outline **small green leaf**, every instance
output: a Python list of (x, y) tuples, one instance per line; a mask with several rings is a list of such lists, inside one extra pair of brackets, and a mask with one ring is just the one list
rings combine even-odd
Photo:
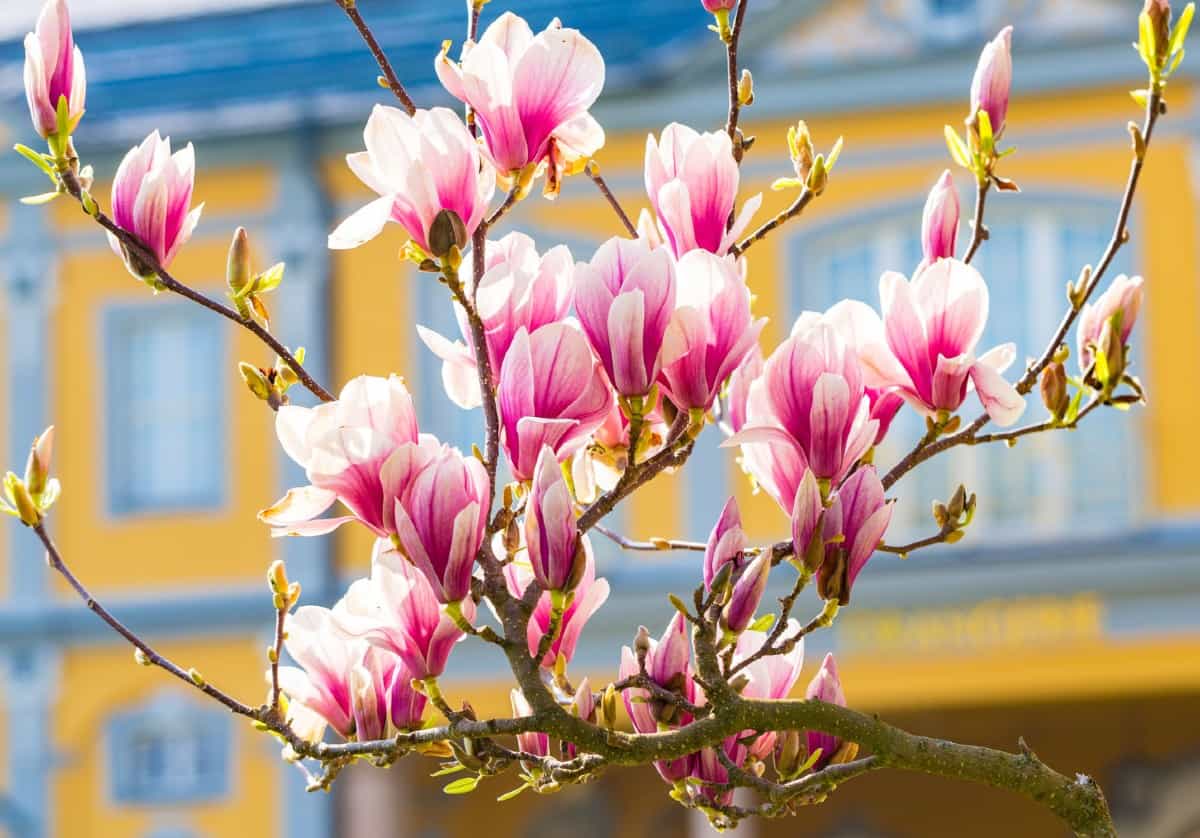
[(1195, 3), (1191, 2), (1185, 8), (1181, 14), (1172, 32), (1168, 49), (1168, 54), (1173, 54), (1182, 51), (1184, 42), (1186, 38), (1195, 13)]
[(47, 161), (43, 155), (28, 147), (22, 144), (15, 144), (14, 150), (32, 163), (49, 176), (53, 177), (54, 173), (53, 169), (49, 161)]
[(530, 787), (527, 783), (516, 788), (497, 797), (497, 802), (505, 802), (518, 796), (523, 792)]
[(1075, 422), (1078, 416), (1084, 391), (1082, 388), (1076, 391), (1070, 402), (1067, 410), (1064, 416), (1064, 423), (1069, 424)]
[(464, 766), (456, 763), (442, 768), (430, 775), (430, 777), (435, 778), (450, 775), (464, 770)]
[(953, 127), (946, 125), (944, 131), (947, 146), (953, 160), (959, 165), (965, 168), (971, 168), (970, 154), (964, 142), (957, 132)]
[(826, 165), (828, 170), (832, 171), (838, 159), (843, 148), (843, 138), (839, 137), (835, 143), (829, 154), (828, 160)]
[(1153, 70), (1155, 65), (1156, 40), (1153, 23), (1147, 13), (1143, 11), (1139, 16), (1139, 37), (1136, 47), (1144, 62)]
[(481, 777), (477, 775), (461, 778), (450, 783), (443, 788), (444, 793), (450, 795), (456, 795), (467, 794), (473, 792), (479, 784)]
[(1174, 55), (1164, 73), (1167, 76), (1171, 75), (1179, 66), (1183, 59), (1185, 54), (1185, 50), (1181, 48)]
[(1136, 89), (1129, 92), (1133, 101), (1141, 107), (1146, 107), (1149, 93), (1146, 89)]
[(285, 264), (281, 262), (274, 265), (258, 275), (252, 280), (251, 285), (255, 287), (255, 293), (265, 293), (273, 290), (278, 287), (284, 277)]
[(71, 132), (70, 116), (69, 111), (70, 106), (66, 94), (60, 94), (57, 104), (56, 111), (56, 118), (57, 128), (59, 136), (64, 138), (69, 136)]
[(1095, 353), (1095, 374), (1097, 379), (1103, 384), (1108, 384), (1111, 374), (1106, 353), (1098, 347)]
[(803, 186), (803, 182), (795, 178), (779, 178), (773, 182), (771, 187), (773, 191), (781, 191), (794, 188), (799, 188)]
[(768, 613), (758, 618), (749, 626), (749, 630), (753, 631), (764, 632), (768, 631), (774, 625), (776, 617), (775, 613)]
[(994, 152), (995, 142), (993, 127), (991, 123), (990, 118), (986, 110), (980, 109), (977, 114), (978, 125), (981, 149), (985, 158), (990, 158)]
[(59, 197), (62, 193), (56, 190), (50, 192), (42, 193), (38, 195), (22, 197), (19, 202), (25, 205), (37, 206), (46, 204)]

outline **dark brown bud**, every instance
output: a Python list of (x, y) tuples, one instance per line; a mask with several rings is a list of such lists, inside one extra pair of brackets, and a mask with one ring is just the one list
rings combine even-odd
[(1054, 362), (1047, 366), (1043, 372), (1040, 381), (1040, 390), (1043, 402), (1055, 422), (1061, 422), (1067, 411), (1070, 403), (1070, 398), (1067, 387), (1067, 377), (1063, 363)]
[(442, 210), (436, 216), (430, 228), (428, 238), (430, 247), (434, 256), (443, 257), (450, 253), (452, 248), (457, 247), (460, 251), (466, 248), (468, 241), (466, 228), (460, 216), (452, 210)]

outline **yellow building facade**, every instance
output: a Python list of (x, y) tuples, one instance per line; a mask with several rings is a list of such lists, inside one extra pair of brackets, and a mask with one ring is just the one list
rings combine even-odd
[[(834, 630), (812, 639), (809, 662), (835, 648), (850, 702), (926, 732), (1011, 748), (1022, 734), (1050, 765), (1100, 776), (1128, 835), (1184, 838), (1200, 827), (1200, 727), (1194, 716), (1200, 680), (1200, 450), (1193, 441), (1200, 362), (1200, 124), (1190, 74), (1171, 84), (1168, 113), (1155, 137), (1119, 269), (1148, 278), (1134, 361), (1150, 403), (1129, 413), (1106, 411), (1077, 432), (1038, 436), (1010, 451), (962, 450), (899, 483), (892, 541), (929, 532), (928, 505), (963, 483), (981, 497), (976, 524), (954, 550), (875, 558)], [(15, 202), (37, 187), (12, 159), (1, 170), (6, 386), (0, 388), (0, 429), (12, 467), (44, 424), (57, 425), (55, 465), (65, 489), (49, 526), (73, 569), (112, 610), (178, 662), (251, 703), (264, 694), (264, 654), (273, 615), (262, 575), (271, 558), (285, 557), (308, 602), (329, 603), (369, 564), (370, 538), (349, 527), (330, 538), (272, 541), (254, 513), (299, 479), (274, 439), (271, 413), (244, 390), (235, 362), (271, 363), (253, 338), (182, 300), (156, 295), (129, 277), (91, 220), (64, 201), (38, 211)], [(746, 53), (759, 89), (743, 125), (757, 139), (742, 168), (743, 194), (765, 193), (761, 222), (792, 200), (769, 185), (790, 173), (785, 129), (802, 116), (822, 148), (843, 136), (846, 146), (827, 191), (795, 222), (753, 248), (748, 258), (756, 315), (770, 317), (763, 346), (774, 346), (798, 314), (851, 294), (874, 304), (882, 269), (912, 270), (924, 194), (948, 162), (941, 126), (960, 123), (977, 48), (1000, 21), (1017, 23), (1016, 82), (1005, 142), (1019, 149), (1003, 168), (1025, 191), (993, 197), (980, 264), (993, 295), (987, 345), (1015, 338), (1020, 359), (1039, 353), (1065, 307), (1065, 284), (1106, 245), (1129, 165), (1127, 121), (1139, 116), (1126, 91), (1142, 83), (1128, 4), (1078, 1), (1051, 9), (1019, 2), (869, 2), (770, 6), (748, 29)], [(357, 374), (404, 374), (417, 400), (424, 430), (469, 447), (480, 418), (457, 410), (441, 394), (440, 367), (416, 337), (415, 323), (455, 331), (444, 289), (399, 260), (399, 227), (356, 251), (328, 252), (324, 236), (366, 193), (341, 160), (355, 148), (372, 100), (371, 71), (332, 4), (299, 5), (79, 33), (96, 85), (78, 144), (103, 181), (126, 148), (152, 127), (196, 143), (203, 222), (173, 270), (181, 280), (220, 296), (226, 248), (235, 225), (248, 227), (260, 264), (289, 263), (271, 313), (282, 341), (307, 347), (311, 370), (334, 389)], [(647, 773), (618, 777), (556, 797), (496, 806), (483, 791), (468, 800), (441, 798), (425, 764), (403, 764), (379, 776), (352, 770), (334, 795), (306, 795), (300, 774), (278, 759), (278, 744), (151, 669), (142, 668), (48, 570), (30, 533), (12, 525), (0, 542), (0, 831), (10, 838), (356, 838), (493, 833), (550, 835), (698, 835), (702, 830)], [(672, 119), (711, 128), (723, 120), (722, 54), (695, 2), (656, 3), (645, 31), (630, 32), (604, 3), (562, 13), (611, 55), (609, 94), (595, 112), (610, 134), (597, 163), (631, 213), (646, 205), (641, 173), (646, 134)], [(751, 827), (760, 835), (935, 836), (968, 834), (1056, 836), (1054, 822), (1024, 802), (919, 777), (869, 778), (795, 821)], [(686, 471), (651, 484), (611, 524), (629, 535), (704, 538), (729, 494), (738, 496), (753, 540), (786, 537), (788, 522), (710, 438)], [(595, 684), (613, 680), (620, 651), (639, 625), (666, 622), (666, 593), (695, 585), (695, 557), (633, 557), (596, 545), (614, 594), (587, 630), (575, 667)], [(621, 228), (586, 178), (573, 178), (555, 203), (531, 196), (505, 222), (547, 247), (564, 240), (581, 261)], [(458, 8), (423, 12), (420, 43), (412, 43), (405, 11), (362, 2), (421, 102), (441, 102), (428, 67), (441, 37), (458, 37)], [(484, 712), (506, 713), (508, 682), (500, 659), (469, 641), (455, 650), (447, 689)], [(913, 417), (899, 421), (876, 461), (887, 463), (920, 433)], [(1, 114), (10, 137), (29, 134), (15, 98)], [(257, 32), (259, 65), (236, 63)], [(9, 76), (20, 48), (0, 49)], [(957, 178), (965, 209), (971, 202), (969, 178)], [(529, 1), (532, 22), (550, 13)]]

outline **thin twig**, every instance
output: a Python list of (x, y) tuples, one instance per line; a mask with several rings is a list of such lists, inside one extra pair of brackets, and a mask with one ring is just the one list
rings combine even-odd
[(638, 230), (630, 218), (608, 186), (600, 173), (598, 168), (593, 162), (589, 162), (585, 169), (588, 176), (593, 181), (616, 215), (630, 236), (634, 238), (638, 238)]
[(375, 59), (389, 88), (410, 116), (416, 113), (416, 106), (400, 81), (387, 56), (357, 9), (356, 0), (333, 0), (342, 9), (355, 26)]
[(730, 253), (735, 256), (739, 256), (774, 230), (793, 218), (799, 216), (816, 195), (805, 185), (792, 205), (765, 223), (741, 242), (730, 248)]
[(740, 98), (738, 94), (739, 78), (738, 53), (739, 43), (749, 0), (739, 0), (734, 17), (729, 40), (727, 44), (727, 61), (729, 96), (728, 114), (726, 126), (726, 130), (736, 150), (738, 146), (737, 140), (738, 124), (740, 114)]
[(988, 178), (980, 181), (977, 177), (976, 182), (977, 188), (971, 241), (962, 261), (969, 264), (976, 254), (983, 242), (989, 238), (989, 231), (984, 222), (985, 205), (991, 182)]
[(706, 543), (674, 539), (654, 539), (647, 541), (639, 541), (631, 539), (612, 530), (600, 523), (595, 523), (592, 528), (604, 535), (623, 549), (632, 551), (653, 552), (678, 551), (695, 551), (702, 552), (706, 550)]
[(877, 548), (878, 551), (897, 555), (904, 557), (915, 551), (939, 544), (945, 543), (948, 535), (957, 530), (947, 529), (934, 535), (903, 545), (890, 545), (882, 542)]
[(276, 608), (276, 621), (270, 662), (271, 680), (271, 708), (277, 712), (281, 707), (281, 688), (279, 675), (280, 663), (285, 637), (285, 625), (288, 611), (287, 595), (284, 591), (284, 606)]
[[(488, 217), (480, 229), (483, 229), (485, 233), (510, 211), (520, 199), (520, 186), (514, 186), (507, 195), (505, 200), (490, 217)], [(476, 285), (478, 282), (479, 274), (477, 274), (476, 281)]]

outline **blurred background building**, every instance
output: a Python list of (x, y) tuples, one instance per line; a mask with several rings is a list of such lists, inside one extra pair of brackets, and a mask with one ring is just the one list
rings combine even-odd
[[(968, 538), (952, 550), (875, 558), (835, 628), (812, 639), (804, 682), (826, 648), (836, 649), (851, 703), (921, 732), (1015, 749), (1019, 735), (1052, 766), (1099, 777), (1127, 837), (1200, 837), (1200, 448), (1195, 441), (1200, 395), (1199, 117), (1193, 102), (1194, 63), (1185, 62), (1155, 142), (1118, 270), (1146, 274), (1150, 292), (1138, 333), (1137, 367), (1152, 396), (1146, 409), (1098, 412), (1078, 432), (1030, 437), (1013, 450), (961, 448), (901, 482), (891, 542), (930, 532), (929, 504), (963, 482), (982, 499)], [(274, 441), (271, 414), (245, 392), (234, 363), (272, 361), (249, 336), (182, 300), (153, 296), (126, 274), (96, 227), (67, 200), (38, 211), (16, 201), (45, 187), (28, 165), (10, 153), (0, 158), (0, 433), (10, 466), (22, 464), (31, 438), (51, 421), (59, 427), (55, 460), (66, 490), (51, 523), (66, 556), (115, 612), (177, 659), (251, 702), (265, 689), (261, 669), (273, 612), (261, 577), (270, 558), (284, 556), (310, 602), (331, 602), (369, 563), (364, 533), (272, 542), (253, 514), (299, 478)], [(1016, 23), (1014, 100), (1006, 140), (1020, 151), (1003, 165), (1025, 191), (993, 198), (980, 265), (992, 292), (988, 345), (1015, 338), (1021, 358), (1039, 352), (1064, 308), (1064, 287), (1107, 243), (1128, 165), (1129, 88), (1142, 86), (1133, 0), (753, 0), (742, 52), (758, 88), (744, 125), (758, 139), (743, 168), (744, 192), (767, 192), (764, 218), (784, 205), (769, 183), (787, 174), (786, 124), (806, 118), (821, 148), (843, 135), (847, 144), (828, 192), (797, 221), (752, 251), (750, 277), (772, 346), (798, 313), (852, 295), (874, 303), (880, 271), (915, 266), (923, 195), (948, 162), (941, 126), (960, 123), (978, 50), (1003, 24)], [(454, 409), (441, 393), (440, 366), (418, 341), (414, 323), (455, 331), (443, 288), (398, 261), (398, 227), (362, 249), (331, 254), (325, 234), (363, 198), (342, 157), (356, 148), (371, 103), (388, 100), (357, 34), (332, 2), (73, 0), (91, 88), (77, 144), (103, 185), (124, 151), (153, 129), (196, 144), (204, 219), (175, 271), (185, 281), (221, 294), (226, 244), (236, 224), (248, 227), (262, 262), (286, 260), (287, 278), (273, 305), (279, 336), (304, 347), (318, 378), (338, 384), (359, 373), (407, 375), (427, 428), (468, 447), (480, 417)], [(10, 524), (0, 539), (0, 833), (12, 838), (384, 838), (489, 835), (700, 836), (708, 827), (672, 804), (651, 772), (622, 772), (551, 798), (492, 803), (512, 780), (492, 779), (470, 798), (441, 796), (430, 763), (411, 758), (386, 772), (350, 770), (332, 795), (305, 793), (299, 773), (279, 760), (277, 743), (134, 660), (49, 572), (30, 533)], [(608, 60), (607, 90), (595, 112), (610, 134), (597, 162), (628, 209), (644, 207), (641, 166), (645, 135), (672, 119), (711, 129), (725, 120), (724, 55), (697, 0), (493, 0), (484, 23), (511, 6), (539, 29), (556, 13), (596, 42)], [(744, 834), (882, 838), (929, 836), (1060, 836), (1061, 827), (1033, 803), (986, 789), (918, 776), (883, 773), (856, 781), (793, 820), (744, 826)], [(707, 440), (683, 477), (652, 485), (612, 523), (629, 535), (705, 537), (729, 492), (738, 495), (755, 539), (783, 537), (787, 523), (770, 502), (752, 496), (733, 459)], [(605, 684), (640, 621), (657, 629), (670, 612), (664, 594), (693, 587), (699, 559), (620, 555), (597, 544), (613, 596), (589, 626), (574, 669)], [(450, 104), (432, 76), (440, 41), (463, 38), (463, 2), (359, 1), (417, 102)], [(556, 204), (531, 196), (511, 219), (545, 246), (565, 240), (579, 260), (619, 229), (587, 179), (571, 179)], [(21, 40), (41, 4), (20, 0), (0, 10), (0, 120), (5, 144), (34, 139), (21, 93)], [(491, 651), (466, 642), (454, 653), (448, 690), (486, 713), (507, 713), (507, 672)], [(876, 459), (887, 464), (921, 432), (911, 416)], [(972, 189), (961, 179), (965, 217)]]

